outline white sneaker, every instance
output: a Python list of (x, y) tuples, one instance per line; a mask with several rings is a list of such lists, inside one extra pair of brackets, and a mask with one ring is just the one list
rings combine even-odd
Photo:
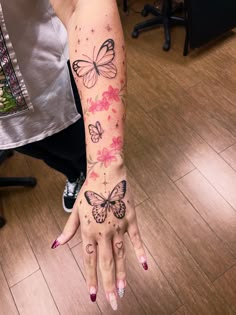
[(85, 180), (85, 177), (83, 173), (81, 172), (80, 178), (79, 178), (74, 182), (69, 182), (69, 180), (66, 180), (66, 183), (62, 198), (63, 209), (68, 213), (71, 213), (76, 199), (79, 192)]

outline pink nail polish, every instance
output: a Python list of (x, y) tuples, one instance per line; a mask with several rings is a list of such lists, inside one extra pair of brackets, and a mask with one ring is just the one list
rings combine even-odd
[(116, 296), (114, 293), (109, 293), (108, 298), (111, 306), (114, 311), (116, 311), (118, 308)]
[(90, 298), (92, 302), (95, 302), (96, 300), (96, 292), (97, 294), (96, 289), (95, 287), (91, 287), (90, 290)]
[(123, 280), (119, 280), (117, 283), (117, 288), (119, 289), (117, 289), (119, 297), (122, 298), (123, 298), (125, 291), (125, 284)]
[(51, 248), (52, 249), (54, 249), (61, 245), (58, 240), (55, 240), (52, 245)]

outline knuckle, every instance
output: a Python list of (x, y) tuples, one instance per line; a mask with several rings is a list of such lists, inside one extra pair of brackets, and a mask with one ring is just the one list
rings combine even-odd
[(131, 239), (133, 243), (137, 243), (140, 239), (139, 233), (140, 232), (137, 231), (133, 232)]
[(86, 267), (90, 269), (91, 269), (95, 268), (96, 264), (95, 266), (95, 261), (93, 257), (90, 255), (86, 255), (85, 259), (84, 257), (84, 261), (85, 267)]
[(105, 291), (109, 291), (107, 292), (112, 291), (113, 291), (114, 285), (113, 281), (106, 279), (103, 280), (103, 284)]
[(114, 262), (112, 257), (108, 258), (106, 258), (101, 260), (100, 263), (100, 267), (102, 271), (109, 271), (113, 269), (114, 267)]
[(116, 277), (118, 279), (122, 279), (122, 280), (126, 279), (126, 272), (122, 271), (118, 271), (120, 272), (117, 272)]
[(131, 240), (135, 248), (140, 249), (142, 249), (143, 245), (143, 244), (142, 240), (138, 231), (136, 231), (132, 236)]
[(125, 259), (125, 255), (126, 257), (125, 252), (124, 250), (117, 250), (116, 252), (115, 250), (115, 255), (116, 259)]

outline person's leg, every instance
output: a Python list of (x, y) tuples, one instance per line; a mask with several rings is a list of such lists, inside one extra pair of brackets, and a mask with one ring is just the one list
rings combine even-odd
[[(46, 138), (41, 141), (40, 145), (43, 150), (49, 153), (50, 157), (55, 157), (55, 165), (53, 165), (54, 161), (45, 161), (46, 163), (65, 174), (63, 170), (65, 167), (67, 172), (67, 176), (69, 179), (78, 178), (82, 171), (86, 176), (86, 160), (85, 143), (85, 139), (84, 124), (82, 118), (75, 123), (58, 133)], [(71, 170), (73, 170), (73, 175), (68, 173), (69, 170), (71, 174)], [(61, 161), (60, 166), (57, 162)]]
[(77, 169), (73, 166), (71, 162), (65, 159), (61, 158), (56, 155), (51, 153), (47, 149), (42, 147), (41, 142), (42, 141), (40, 141), (28, 144), (21, 147), (15, 148), (15, 151), (19, 152), (26, 155), (39, 159), (43, 161), (50, 167), (58, 171), (63, 174), (71, 181), (73, 181), (77, 179), (79, 173)]
[(78, 193), (85, 179), (86, 173), (86, 164), (85, 141), (84, 127), (83, 120), (81, 119), (75, 123), (58, 133), (37, 142), (26, 145), (15, 149), (16, 151), (42, 160), (48, 165), (58, 171), (64, 174), (67, 178), (65, 189), (63, 193), (63, 207), (66, 212), (71, 212)]

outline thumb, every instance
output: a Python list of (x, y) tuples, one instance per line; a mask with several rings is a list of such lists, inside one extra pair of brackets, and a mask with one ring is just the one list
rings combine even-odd
[(62, 233), (53, 243), (51, 247), (53, 249), (68, 242), (71, 238), (72, 239), (79, 227), (80, 223), (79, 213), (77, 208), (78, 207), (74, 206), (73, 210), (64, 228)]

